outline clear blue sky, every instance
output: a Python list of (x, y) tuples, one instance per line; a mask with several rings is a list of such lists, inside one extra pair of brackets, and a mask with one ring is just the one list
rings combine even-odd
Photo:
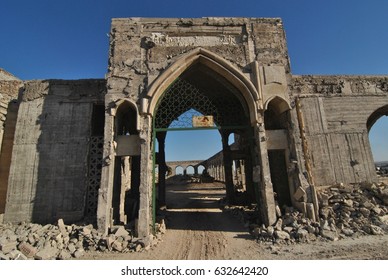
[[(113, 17), (199, 17), (210, 16), (243, 17), (281, 17), (284, 21), (292, 70), (293, 74), (388, 74), (388, 0), (327, 0), (323, 1), (303, 0), (264, 1), (258, 0), (205, 0), (162, 0), (157, 1), (143, 0), (139, 1), (123, 0), (2, 0), (0, 6), (0, 66), (23, 80), (54, 78), (64, 79), (103, 78), (107, 70), (110, 22)], [(372, 129), (371, 136), (376, 160), (388, 159), (387, 143), (388, 119), (377, 123)], [(207, 135), (196, 137), (190, 136), (187, 145), (190, 147)], [(194, 153), (189, 157), (194, 158), (204, 157), (197, 148)], [(217, 149), (220, 145), (212, 148)]]

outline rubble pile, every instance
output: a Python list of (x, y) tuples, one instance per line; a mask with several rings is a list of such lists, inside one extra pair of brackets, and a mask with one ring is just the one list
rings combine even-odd
[(232, 207), (225, 207), (224, 210), (231, 213), (245, 223), (254, 237), (260, 241), (276, 243), (285, 243), (290, 244), (298, 242), (308, 242), (320, 239), (328, 239), (333, 241), (343, 238), (370, 234), (375, 235), (380, 235), (388, 233), (388, 186), (384, 184), (379, 185), (368, 183), (347, 186), (340, 184), (320, 190), (318, 196), (320, 206), (319, 215), (319, 221), (313, 221), (305, 217), (302, 213), (291, 207), (284, 208), (285, 215), (279, 215), (277, 222), (273, 225), (268, 227), (258, 224), (258, 219), (254, 214), (252, 207), (249, 208), (240, 206)]
[(358, 185), (346, 186), (342, 184), (329, 188), (320, 192), (319, 196), (320, 206), (320, 217), (323, 222), (325, 227), (328, 225), (337, 230), (339, 234), (347, 236), (352, 236), (356, 233), (378, 235), (388, 232), (388, 187), (384, 184), (377, 185), (373, 183), (363, 183)]
[(148, 250), (157, 244), (161, 239), (161, 234), (165, 232), (165, 226), (164, 221), (156, 225), (158, 233), (141, 239), (135, 238), (131, 232), (122, 226), (113, 227), (108, 235), (104, 235), (99, 232), (91, 225), (77, 226), (79, 225), (65, 225), (62, 219), (59, 219), (57, 225), (44, 225), (28, 223), (22, 223), (18, 225), (8, 224), (0, 224), (0, 260), (7, 260), (12, 259), (17, 260), (36, 259), (41, 260), (64, 259), (80, 258), (84, 255), (86, 251), (95, 251), (104, 252), (108, 251), (119, 252), (138, 252)]

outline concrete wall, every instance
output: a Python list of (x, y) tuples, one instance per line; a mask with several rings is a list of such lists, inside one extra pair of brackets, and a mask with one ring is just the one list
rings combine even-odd
[(4, 213), (5, 209), (7, 189), (8, 189), (8, 178), (12, 153), (12, 149), (17, 115), (19, 90), (23, 84), (23, 82), (0, 68), (0, 215)]
[(93, 103), (102, 102), (105, 90), (105, 80), (87, 80), (73, 81), (48, 80), (26, 82), (18, 114), (9, 180), (8, 194), (5, 217), (5, 221), (31, 221), (43, 223), (53, 222), (60, 217), (69, 223), (83, 218), (84, 213), (88, 168), (88, 156)]
[(369, 117), (380, 108), (388, 105), (388, 78), (383, 76), (294, 76), (291, 86), (292, 93), (300, 97), (302, 115), (305, 126), (305, 134), (308, 144), (314, 180), (316, 185), (327, 185), (340, 182), (351, 183), (376, 180), (375, 166), (369, 143), (367, 123)]

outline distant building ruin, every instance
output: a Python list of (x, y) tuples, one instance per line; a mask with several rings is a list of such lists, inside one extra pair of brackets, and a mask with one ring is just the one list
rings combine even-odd
[[(191, 19), (125, 18), (112, 20), (110, 36), (109, 68), (106, 79), (74, 80), (45, 80), (21, 81), (3, 70), (0, 71), (0, 139), (1, 143), (0, 170), (0, 211), (6, 222), (32, 221), (42, 223), (51, 223), (62, 217), (68, 223), (83, 220), (94, 221), (102, 232), (117, 224), (134, 222), (139, 236), (145, 236), (152, 232), (156, 209), (164, 203), (166, 170), (164, 145), (166, 135), (177, 118), (191, 109), (214, 120), (214, 129), (218, 129), (222, 138), (223, 150), (218, 161), (207, 167), (210, 175), (222, 178), (225, 182), (227, 200), (233, 204), (235, 193), (232, 165), (238, 168), (248, 203), (258, 203), (262, 223), (269, 225), (276, 221), (274, 191), (279, 205), (293, 205), (313, 219), (319, 214), (315, 188), (340, 182), (351, 183), (376, 180), (376, 172), (367, 133), (379, 117), (388, 113), (388, 76), (298, 76), (291, 73), (285, 35), (282, 22), (279, 18), (207, 18)], [(176, 123), (173, 129), (190, 128), (191, 123)], [(229, 145), (228, 138), (233, 134), (235, 138), (234, 146)]]

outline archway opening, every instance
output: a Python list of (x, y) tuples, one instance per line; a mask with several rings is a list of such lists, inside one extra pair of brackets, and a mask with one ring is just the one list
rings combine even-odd
[(370, 115), (367, 121), (367, 127), (369, 134), (369, 142), (370, 142), (373, 159), (378, 178), (381, 181), (388, 183), (388, 142), (386, 137), (388, 129), (388, 105), (380, 108)]
[(184, 170), (182, 166), (177, 166), (175, 170), (175, 174), (178, 175), (183, 175), (184, 174)]
[(187, 167), (186, 170), (186, 174), (189, 175), (194, 175), (195, 174), (195, 170), (193, 166), (192, 167), (191, 165)]
[(288, 135), (289, 123), (290, 122), (289, 107), (285, 100), (279, 97), (275, 97), (267, 104), (267, 108), (264, 114), (264, 121), (268, 142), (267, 146), (268, 152), (268, 157), (273, 188), (276, 202), (277, 202), (281, 210), (286, 206), (292, 206), (291, 195), (291, 188), (290, 183), (291, 181), (287, 172), (289, 159)]
[[(233, 179), (233, 158), (232, 145), (229, 139), (234, 138), (234, 133), (239, 133), (246, 141), (243, 147), (235, 146), (236, 154), (243, 154), (243, 158), (250, 158), (253, 149), (248, 139), (252, 139), (250, 126), (249, 111), (245, 100), (239, 91), (223, 77), (205, 65), (198, 63), (191, 66), (176, 79), (164, 93), (156, 108), (154, 122), (154, 128), (158, 142), (158, 162), (163, 161), (180, 160), (205, 162), (209, 185), (205, 185), (201, 178), (205, 174), (199, 175), (193, 163), (193, 169), (187, 168), (186, 173), (190, 177), (187, 186), (173, 186), (173, 195), (169, 191), (169, 185), (163, 186), (159, 178), (157, 199), (160, 207), (166, 205), (168, 209), (184, 208), (209, 209), (219, 209), (218, 201), (223, 197), (230, 203), (234, 203), (236, 196), (236, 190)], [(170, 158), (178, 149), (179, 145), (170, 145), (169, 141), (174, 139), (177, 135), (190, 135), (184, 140), (178, 141), (184, 145), (185, 152), (190, 151), (190, 156), (178, 158)], [(253, 194), (245, 202), (257, 201), (256, 200), (251, 182), (249, 188)], [(218, 146), (212, 152), (202, 156), (209, 147), (213, 147), (216, 142)], [(165, 146), (160, 139), (162, 132), (167, 134)], [(195, 192), (193, 183), (201, 183)], [(251, 159), (247, 165), (252, 171)], [(178, 193), (183, 197), (177, 198)], [(206, 194), (200, 193), (205, 190)], [(215, 136), (218, 140), (214, 141)], [(198, 195), (202, 196), (201, 200)]]
[(116, 147), (116, 154), (114, 162), (114, 175), (112, 199), (112, 211), (113, 225), (133, 225), (138, 217), (139, 205), (140, 167), (139, 135), (137, 128), (137, 114), (135, 105), (127, 101), (122, 101), (118, 106), (116, 112), (114, 127)]
[(201, 165), (198, 165), (197, 169), (198, 175), (204, 175), (206, 173), (206, 169), (205, 166)]

